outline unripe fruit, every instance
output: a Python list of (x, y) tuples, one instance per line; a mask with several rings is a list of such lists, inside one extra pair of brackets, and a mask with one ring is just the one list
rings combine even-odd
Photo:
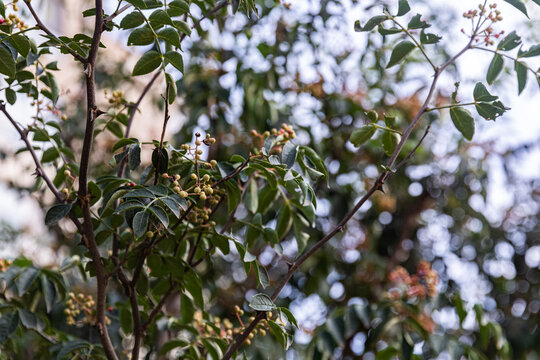
[(206, 182), (210, 180), (210, 176), (207, 174), (205, 174), (202, 179), (205, 183)]
[(211, 160), (210, 163), (212, 167), (213, 165), (213, 167), (217, 165), (217, 161), (215, 160)]
[(210, 187), (208, 187), (204, 189), (204, 192), (208, 195), (214, 194), (213, 193), (213, 189)]
[(201, 192), (201, 188), (197, 186), (197, 188), (196, 186), (193, 190), (195, 194), (196, 193), (197, 194)]
[(207, 197), (205, 193), (201, 193), (200, 198), (202, 201), (205, 201)]
[(178, 181), (174, 181), (173, 184), (173, 186), (177, 187), (178, 185), (179, 187), (179, 182)]
[(66, 176), (70, 177), (71, 175), (71, 174), (70, 170), (64, 170), (64, 172), (63, 172), (65, 176)]
[(199, 146), (201, 145), (201, 141), (197, 140), (196, 139), (195, 143), (198, 147)]
[(62, 115), (61, 118), (61, 120), (65, 121), (66, 119), (67, 121), (67, 116), (66, 115)]
[(190, 177), (192, 178), (190, 179), (196, 180), (197, 179), (197, 175), (194, 173), (192, 173)]
[(179, 194), (181, 198), (186, 198), (188, 197), (188, 193), (185, 191), (180, 191)]
[(173, 191), (177, 193), (181, 193), (182, 192), (179, 186), (175, 186), (173, 189)]
[(174, 179), (177, 181), (181, 179), (181, 176), (177, 174), (177, 175), (174, 176)]
[(153, 238), (154, 236), (154, 232), (152, 231), (147, 231), (146, 233), (146, 237), (149, 238)]
[(163, 173), (161, 176), (162, 178), (167, 179), (169, 178), (169, 175), (167, 173)]

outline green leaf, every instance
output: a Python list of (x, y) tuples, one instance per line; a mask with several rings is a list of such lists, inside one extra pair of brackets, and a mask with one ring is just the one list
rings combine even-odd
[(167, 27), (158, 32), (158, 37), (164, 40), (168, 43), (175, 47), (179, 48), (181, 47), (179, 34), (178, 33), (176, 29), (169, 27)]
[(168, 4), (170, 8), (178, 9), (184, 12), (184, 13), (188, 13), (190, 11), (188, 3), (182, 0), (174, 0)]
[(391, 35), (399, 33), (403, 31), (401, 28), (394, 27), (390, 28), (385, 28), (381, 25), (379, 25), (378, 28), (378, 32), (382, 35)]
[(359, 129), (353, 131), (349, 140), (355, 147), (359, 147), (367, 141), (372, 138), (376, 131), (376, 129), (372, 124), (368, 124), (368, 125), (363, 126)]
[(30, 50), (30, 42), (28, 38), (26, 36), (22, 35), (15, 35), (10, 38), (10, 42), (20, 55), (21, 54), (25, 58), (28, 54)]
[(399, 0), (399, 3), (397, 16), (402, 16), (409, 12), (410, 11), (410, 7), (408, 1), (406, 0)]
[(424, 30), (422, 30), (420, 34), (420, 40), (422, 44), (434, 44), (439, 42), (439, 41), (443, 38), (435, 34), (427, 33), (426, 34)]
[(8, 340), (18, 327), (19, 323), (19, 317), (17, 312), (4, 312), (0, 318), (0, 343), (4, 343)]
[(513, 31), (510, 33), (500, 41), (497, 47), (498, 50), (508, 51), (513, 49), (520, 45), (521, 43), (521, 38), (517, 35), (515, 31)]
[(503, 0), (506, 2), (510, 4), (520, 11), (528, 17), (528, 15), (527, 10), (525, 6), (522, 2), (521, 0)]
[(404, 40), (397, 44), (392, 51), (389, 62), (388, 63), (386, 67), (387, 68), (389, 68), (397, 64), (407, 55), (414, 49), (417, 48), (415, 44), (407, 40)]
[(146, 233), (148, 224), (149, 217), (148, 213), (144, 211), (139, 211), (141, 212), (136, 213), (133, 219), (133, 230), (136, 237), (139, 238), (143, 236)]
[(140, 157), (141, 151), (141, 147), (139, 143), (135, 143), (137, 144), (133, 144), (129, 147), (128, 158), (128, 167), (130, 170), (134, 170), (140, 165), (141, 161)]
[(5, 48), (1, 46), (0, 47), (0, 73), (7, 75), (9, 77), (15, 77), (16, 69), (16, 64), (10, 51)]
[(363, 27), (361, 26), (359, 21), (357, 20), (354, 25), (354, 30), (358, 32), (370, 31), (383, 22), (388, 19), (388, 17), (384, 15), (379, 15), (373, 17), (367, 21), (365, 25)]
[(284, 146), (281, 153), (281, 163), (286, 165), (286, 169), (290, 169), (293, 166), (296, 159), (297, 151), (299, 146), (295, 144), (290, 141), (284, 145)]
[(138, 143), (138, 139), (134, 138), (123, 138), (118, 141), (113, 145), (112, 152), (114, 152), (119, 149), (124, 147), (125, 146), (133, 144)]
[(161, 55), (157, 51), (151, 50), (143, 55), (138, 61), (135, 65), (131, 76), (137, 76), (147, 74), (158, 68), (162, 62)]
[(195, 301), (199, 306), (202, 310), (204, 307), (204, 301), (202, 291), (202, 284), (200, 279), (195, 273), (191, 271), (186, 273), (184, 277), (185, 281), (185, 287), (192, 296)]
[(165, 198), (160, 198), (160, 201), (177, 217), (175, 218), (179, 218), (181, 213), (179, 205), (173, 199), (168, 197), (163, 197)]
[(386, 155), (391, 156), (399, 143), (401, 139), (400, 135), (396, 133), (388, 131), (385, 131), (382, 137), (383, 148)]
[(166, 173), (168, 168), (168, 154), (166, 150), (167, 149), (157, 147), (153, 150), (152, 157), (152, 164), (158, 173), (161, 174)]
[(468, 110), (458, 106), (450, 108), (450, 115), (453, 122), (458, 131), (460, 131), (465, 138), (469, 140), (472, 140), (474, 133), (474, 119)]
[(532, 46), (526, 51), (519, 51), (518, 53), (518, 57), (532, 57), (539, 56), (540, 54), (540, 44)]
[(167, 228), (169, 223), (169, 220), (167, 214), (164, 209), (156, 205), (151, 205), (148, 209), (161, 223), (165, 228)]
[(246, 230), (246, 244), (249, 249), (253, 244), (259, 237), (261, 235), (262, 223), (262, 217), (260, 213), (256, 213), (253, 217), (251, 221)]
[(505, 111), (509, 109), (503, 105), (503, 103), (499, 101), (496, 101), (491, 103), (479, 102), (475, 104), (476, 109), (480, 116), (484, 117), (487, 120), (494, 120), (498, 117), (502, 115)]
[(164, 74), (166, 78), (166, 82), (168, 86), (168, 99), (169, 105), (174, 103), (175, 100), (177, 95), (177, 90), (176, 83), (172, 77), (169, 73)]
[(51, 207), (47, 212), (45, 218), (45, 224), (49, 226), (52, 225), (56, 224), (57, 222), (63, 218), (68, 215), (72, 207), (72, 203), (64, 203), (60, 204), (56, 204)]
[(166, 60), (178, 70), (183, 73), (184, 72), (184, 68), (183, 59), (181, 54), (175, 51), (169, 51), (164, 54), (165, 61)]
[(185, 35), (190, 36), (192, 32), (189, 26), (186, 22), (179, 20), (175, 20), (174, 22), (174, 26), (180, 31), (185, 34)]
[(52, 73), (48, 72), (47, 71), (46, 77), (47, 75), (48, 85), (51, 91), (52, 98), (51, 99), (54, 105), (57, 101), (59, 96), (60, 90), (58, 83), (56, 79)]
[(489, 92), (486, 88), (482, 83), (478, 82), (475, 86), (473, 93), (473, 96), (476, 102), (490, 102), (498, 99), (498, 96), (495, 96), (489, 93)]
[(129, 29), (137, 27), (143, 24), (144, 22), (144, 16), (138, 11), (133, 11), (125, 16), (120, 23), (120, 28), (125, 29)]
[(245, 203), (247, 210), (254, 214), (257, 211), (259, 202), (258, 195), (258, 190), (257, 183), (255, 179), (252, 179), (249, 184), (248, 186), (249, 186), (247, 193), (245, 195)]
[(292, 210), (290, 204), (285, 204), (281, 209), (277, 220), (276, 227), (276, 232), (278, 240), (282, 240), (286, 236), (290, 229), (292, 225), (293, 221)]
[(263, 289), (267, 288), (269, 285), (270, 281), (269, 276), (265, 268), (257, 262), (255, 262), (256, 267), (258, 276), (259, 283), (260, 283)]
[(41, 161), (42, 163), (46, 163), (51, 162), (55, 160), (59, 157), (59, 153), (57, 149), (55, 147), (51, 147), (44, 151)]
[(141, 208), (141, 209), (145, 207), (142, 203), (132, 200), (134, 201), (127, 201), (122, 203), (117, 207), (116, 212), (120, 212), (134, 209)]
[(422, 15), (420, 14), (416, 14), (410, 21), (407, 26), (409, 30), (412, 29), (417, 29), (421, 28), (424, 29), (430, 27), (431, 25), (422, 20), (421, 19)]
[(290, 323), (294, 325), (297, 329), (298, 328), (298, 324), (295, 317), (294, 316), (290, 310), (284, 307), (279, 307), (279, 310), (284, 313)]
[(499, 54), (495, 54), (489, 66), (488, 71), (486, 77), (487, 82), (491, 85), (495, 80), (498, 76), (502, 70), (504, 64), (502, 56)]
[(526, 65), (522, 62), (516, 60), (514, 63), (515, 67), (514, 66), (517, 75), (518, 87), (518, 96), (522, 92), (525, 87), (527, 80), (528, 70)]
[(27, 267), (22, 271), (16, 279), (15, 283), (17, 290), (18, 296), (23, 296), (30, 288), (39, 275), (39, 270), (33, 267)]
[(307, 221), (306, 221), (299, 215), (295, 214), (293, 221), (294, 233), (297, 244), (298, 250), (300, 254), (305, 248), (309, 239), (309, 235), (307, 233), (303, 232), (304, 227), (306, 227)]
[(129, 310), (126, 306), (121, 306), (119, 312), (119, 320), (122, 331), (126, 334), (131, 334), (133, 331), (133, 323), (131, 314)]
[(269, 296), (263, 293), (258, 293), (253, 296), (249, 304), (249, 306), (253, 309), (257, 311), (271, 311), (276, 309), (277, 308)]
[(157, 10), (156, 10), (150, 15), (149, 20), (154, 28), (164, 25), (173, 25), (173, 23), (169, 15), (164, 10), (160, 9), (159, 9)]
[(5, 91), (6, 98), (7, 102), (11, 105), (15, 104), (17, 97), (16, 92), (10, 88), (6, 88)]
[(128, 38), (128, 46), (131, 45), (148, 45), (154, 42), (155, 39), (152, 30), (147, 27), (144, 27), (136, 29), (135, 30), (131, 32)]

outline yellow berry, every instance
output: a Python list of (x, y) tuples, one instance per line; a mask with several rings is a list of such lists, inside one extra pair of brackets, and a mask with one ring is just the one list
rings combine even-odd
[(201, 145), (201, 141), (200, 140), (196, 140), (195, 143), (195, 145), (200, 146)]
[(217, 161), (215, 160), (211, 160), (210, 163), (212, 167), (216, 166), (217, 165)]
[[(205, 201), (207, 197), (205, 193), (201, 193), (200, 198), (200, 199), (204, 201), (204, 199)], [(205, 217), (207, 217), (206, 215)]]
[(154, 232), (152, 231), (147, 231), (146, 233), (146, 237), (149, 238), (153, 238), (154, 236)]
[(66, 115), (62, 115), (61, 118), (63, 121), (67, 120), (67, 116)]
[(190, 177), (192, 178), (190, 179), (196, 180), (197, 179), (197, 175), (194, 173), (192, 173)]

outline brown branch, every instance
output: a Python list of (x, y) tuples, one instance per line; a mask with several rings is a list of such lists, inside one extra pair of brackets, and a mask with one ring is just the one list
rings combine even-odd
[[(164, 98), (165, 102), (164, 120), (163, 123), (160, 141), (158, 148), (158, 155), (160, 158), (163, 150), (163, 143), (167, 125), (170, 117), (169, 112), (169, 91), (170, 83), (166, 80), (166, 89)], [(156, 170), (155, 168), (154, 185), (158, 184), (160, 172), (160, 167), (161, 161), (158, 160)]]
[(70, 48), (62, 41), (51, 32), (43, 23), (31, 5), (29, 0), (24, 0), (24, 1), (36, 22), (37, 27), (43, 31), (59, 43), (60, 43), (63, 48), (71, 54), (71, 55), (82, 63), (86, 63), (88, 60)]
[(173, 293), (175, 288), (175, 284), (171, 281), (170, 287), (166, 294), (162, 297), (160, 301), (153, 310), (150, 314), (148, 318), (144, 323), (142, 326), (143, 331), (145, 331), (155, 318), (161, 311), (162, 308), (165, 304), (168, 299)]
[(233, 172), (222, 178), (212, 185), (212, 189), (227, 181), (233, 178), (241, 172), (248, 164), (251, 158), (251, 156), (239, 165)]
[[(287, 273), (273, 293), (271, 297), (272, 301), (275, 301), (285, 286), (299, 267), (309, 258), (339, 232), (343, 231), (344, 227), (362, 206), (376, 191), (381, 189), (384, 182), (391, 172), (385, 169), (379, 176), (373, 185), (367, 192), (332, 230), (292, 264), (291, 264)], [(422, 106), (413, 120), (403, 133), (402, 138), (386, 165), (387, 169), (391, 169), (400, 153), (405, 143), (425, 112), (433, 96), (439, 76), (444, 70), (460, 56), (471, 47), (474, 37), (471, 38), (467, 45), (458, 53), (440, 67), (436, 69), (430, 89)], [(237, 336), (235, 340), (229, 347), (221, 360), (229, 360), (239, 348), (260, 321), (264, 318), (265, 312), (258, 312), (254, 319), (242, 333)], [(427, 134), (426, 132), (412, 152), (406, 157), (410, 157), (414, 151), (416, 151)]]
[(112, 20), (125, 11), (129, 9), (132, 5), (130, 4), (126, 4), (121, 8), (117, 10), (110, 15), (104, 19), (104, 24), (105, 24)]

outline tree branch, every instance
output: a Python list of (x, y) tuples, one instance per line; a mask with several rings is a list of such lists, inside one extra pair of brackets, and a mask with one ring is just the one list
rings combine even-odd
[[(285, 286), (299, 267), (310, 257), (339, 232), (343, 231), (344, 227), (368, 199), (378, 190), (382, 189), (382, 186), (387, 178), (392, 173), (385, 169), (379, 176), (373, 185), (366, 193), (333, 229), (291, 265), (287, 273), (273, 293), (271, 297), (272, 301), (275, 301)], [(439, 76), (447, 67), (466, 51), (470, 49), (474, 38), (474, 35), (464, 48), (440, 67), (436, 69), (430, 89), (422, 106), (410, 124), (403, 133), (402, 138), (386, 165), (387, 169), (391, 169), (400, 153), (406, 141), (410, 136), (413, 130), (417, 125), (420, 119), (425, 112), (433, 96)], [(228, 360), (233, 356), (257, 325), (265, 316), (265, 312), (257, 312), (254, 319), (242, 333), (238, 335), (234, 341), (229, 347), (221, 360)], [(406, 156), (410, 158), (412, 154), (419, 146), (427, 134), (427, 131), (412, 152)]]

